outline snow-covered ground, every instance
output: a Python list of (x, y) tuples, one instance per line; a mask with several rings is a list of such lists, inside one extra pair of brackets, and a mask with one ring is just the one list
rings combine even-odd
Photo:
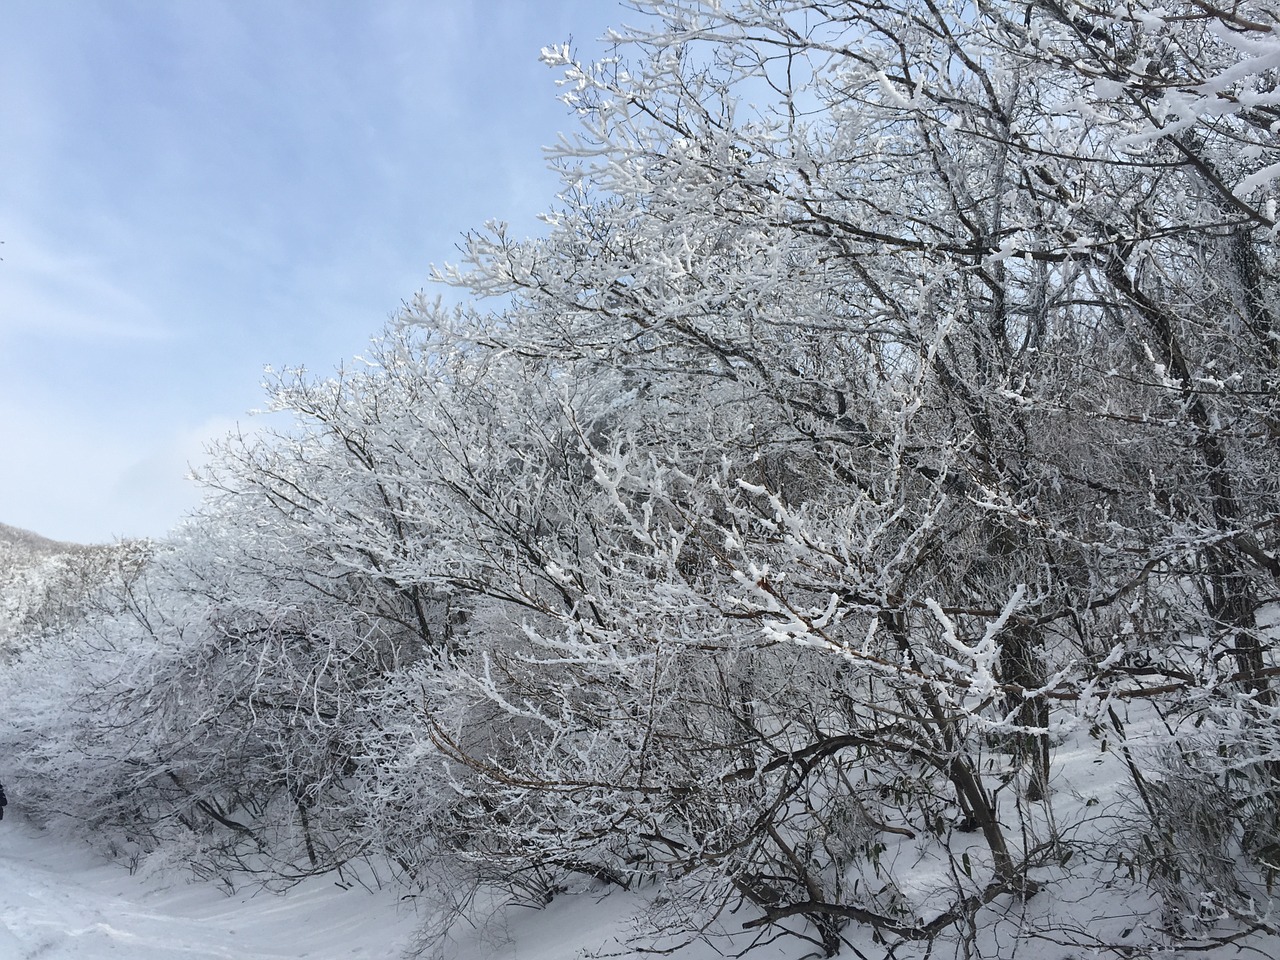
[[(419, 919), (397, 889), (343, 889), (330, 878), (317, 878), (279, 895), (247, 889), (229, 896), (214, 884), (188, 881), (177, 866), (150, 876), (132, 875), (121, 864), (105, 862), (80, 842), (34, 827), (11, 809), (0, 824), (0, 960), (360, 960), (398, 960), (412, 944)], [(620, 943), (637, 903), (622, 895), (603, 900), (583, 895), (563, 898), (544, 910), (509, 909), (476, 926), (461, 930), (443, 952), (451, 960), (576, 960), (580, 958), (641, 956)], [(792, 960), (807, 951), (793, 941), (764, 947), (752, 953), (752, 960)], [(710, 960), (722, 955), (703, 942), (673, 953), (677, 960)]]
[(361, 958), (391, 960), (401, 955), (416, 923), (411, 911), (401, 908), (394, 891), (368, 892), (359, 888), (344, 890), (329, 880), (312, 881), (282, 896), (250, 891), (229, 896), (212, 884), (186, 882), (179, 876), (135, 877), (120, 865), (101, 861), (90, 849), (50, 832), (42, 832), (16, 815), (7, 815), (0, 825), (0, 960), (273, 960)]

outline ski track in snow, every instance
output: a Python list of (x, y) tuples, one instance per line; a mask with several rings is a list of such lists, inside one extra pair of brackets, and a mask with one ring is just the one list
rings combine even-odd
[(318, 960), (357, 958), (385, 960), (399, 956), (416, 921), (410, 912), (397, 909), (394, 895), (372, 895), (361, 889), (344, 890), (321, 878), (303, 885), (284, 897), (247, 891), (228, 897), (211, 884), (136, 878), (118, 865), (99, 861), (91, 851), (51, 832), (43, 832), (12, 814), (0, 822), (0, 960)]

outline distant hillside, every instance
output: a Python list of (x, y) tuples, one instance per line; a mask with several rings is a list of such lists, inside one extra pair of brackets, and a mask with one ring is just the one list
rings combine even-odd
[(52, 540), (30, 531), (0, 523), (0, 659), (34, 639), (58, 634), (80, 620), (94, 599), (108, 583), (135, 574), (142, 567), (151, 545), (144, 541), (128, 541), (107, 545), (86, 545)]
[(38, 559), (63, 554), (78, 552), (87, 548), (81, 545), (51, 540), (30, 531), (0, 523), (0, 554), (12, 554)]

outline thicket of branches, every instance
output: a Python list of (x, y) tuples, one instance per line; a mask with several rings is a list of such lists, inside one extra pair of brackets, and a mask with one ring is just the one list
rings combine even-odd
[[(325, 381), (285, 374), (271, 394), (298, 426), (269, 440), (227, 440), (204, 508), (97, 617), (25, 659), (32, 673), (59, 679), (5, 721), (24, 791), (134, 851), (177, 850), (210, 871), (247, 870), (278, 879), (362, 864), (420, 886), (446, 922), (485, 884), (537, 903), (579, 885), (661, 885), (651, 923), (668, 938), (733, 928), (801, 937), (828, 956), (869, 930), (888, 952), (978, 944), (984, 929), (1016, 915), (1018, 935), (1093, 946), (1182, 944), (1202, 947), (1277, 933), (1272, 883), (1280, 862), (1276, 613), (1280, 508), (1280, 387), (1275, 182), (1280, 175), (1280, 20), (1265, 2), (1051, 2), (644, 0), (610, 60), (580, 65), (566, 47), (545, 50), (581, 123), (554, 151), (566, 185), (542, 239), (514, 240), (498, 225), (468, 238), (466, 261), (437, 278), (473, 291), (478, 306), (447, 311), (422, 298), (405, 311), (358, 370)], [(1068, 737), (1124, 764), (1122, 827), (1109, 806), (1071, 808), (1053, 747)], [(1107, 891), (1067, 916), (1052, 904), (1071, 883)]]

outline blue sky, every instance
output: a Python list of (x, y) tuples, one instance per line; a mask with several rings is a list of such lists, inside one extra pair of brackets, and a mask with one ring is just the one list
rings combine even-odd
[(605, 28), (636, 20), (635, 13), (610, 0), (0, 0), (0, 477), (0, 521), (55, 538), (85, 542), (165, 534), (199, 498), (185, 474), (211, 438), (258, 423), (245, 413), (262, 404), (262, 368), (301, 365), (322, 374), (360, 352), (402, 302), (427, 285), (429, 265), (455, 259), (460, 234), (494, 217), (529, 235), (557, 189), (540, 150), (575, 121), (556, 99), (555, 73), (537, 61), (540, 47), (570, 39), (584, 56), (599, 55)]

